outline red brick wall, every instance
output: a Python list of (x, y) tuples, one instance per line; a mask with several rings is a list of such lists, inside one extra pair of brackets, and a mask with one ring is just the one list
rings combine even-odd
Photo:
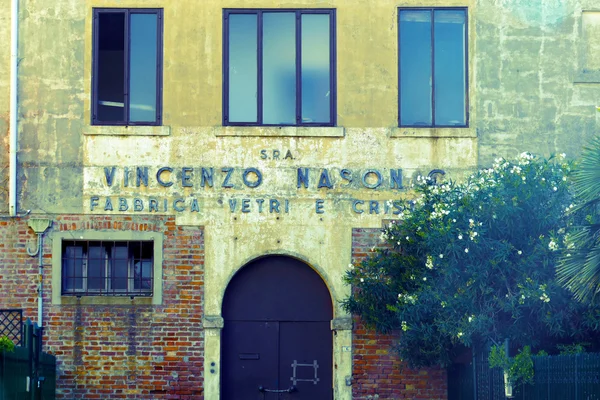
[[(157, 398), (202, 399), (204, 346), (202, 328), (204, 269), (203, 228), (175, 226), (175, 217), (157, 216), (56, 216), (52, 230), (59, 231), (86, 230), (119, 231), (150, 231), (163, 233), (163, 301), (161, 306), (140, 305), (134, 299), (131, 305), (51, 305), (51, 242), (45, 238), (44, 321), (45, 335), (44, 350), (57, 355), (57, 398), (62, 399), (152, 399)], [(25, 317), (37, 320), (36, 288), (37, 259), (26, 255), (26, 242), (36, 236), (28, 229), (26, 219), (0, 220), (0, 307), (23, 308)]]
[(38, 258), (28, 256), (26, 249), (28, 245), (34, 250), (36, 236), (28, 226), (25, 219), (9, 219), (0, 219), (0, 308), (14, 308), (23, 309), (24, 315), (35, 321), (37, 320), (37, 294)]
[[(360, 320), (356, 318), (353, 333), (353, 399), (378, 399), (447, 400), (447, 378), (445, 369), (430, 369), (414, 370), (410, 369), (400, 360), (398, 355), (393, 348), (394, 342), (399, 338), (398, 334), (383, 335), (365, 327)], [(372, 248), (379, 246), (380, 229), (365, 229), (357, 228), (352, 231), (352, 263), (357, 266), (370, 253)]]
[[(137, 304), (105, 306), (51, 305), (51, 240), (45, 234), (44, 251), (44, 323), (45, 331), (44, 350), (57, 355), (58, 370), (57, 399), (104, 399), (111, 398), (146, 399), (202, 399), (204, 345), (202, 328), (204, 269), (204, 241), (202, 228), (176, 226), (174, 217), (158, 216), (55, 216), (52, 231), (86, 230), (119, 231), (151, 231), (164, 233), (163, 270), (163, 303), (159, 307)], [(353, 339), (353, 399), (417, 399), (446, 400), (446, 371), (441, 369), (409, 370), (398, 358), (393, 349), (397, 335), (379, 335), (356, 321)], [(34, 248), (36, 236), (27, 225), (27, 218), (0, 220), (0, 308), (23, 308), (25, 318), (37, 319), (37, 258), (27, 255), (26, 247)], [(353, 229), (352, 263), (358, 264), (378, 243), (380, 230), (376, 229)]]

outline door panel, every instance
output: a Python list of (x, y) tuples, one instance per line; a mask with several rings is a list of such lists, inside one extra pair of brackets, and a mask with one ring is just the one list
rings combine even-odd
[[(330, 327), (333, 311), (331, 296), (322, 278), (311, 268), (300, 260), (282, 256), (268, 256), (250, 262), (233, 277), (225, 292), (222, 311), (224, 322), (221, 345), (222, 363), (221, 400), (332, 400), (332, 333)], [(293, 386), (298, 389), (290, 393), (286, 390)], [(259, 391), (261, 385), (264, 391)]]
[(296, 400), (326, 399), (332, 399), (332, 333), (329, 322), (280, 322), (279, 368), (280, 382), (280, 389), (285, 389), (292, 385), (296, 386), (297, 391), (291, 394), (288, 398)]
[(222, 360), (224, 367), (222, 373), (222, 398), (229, 400), (252, 400), (277, 399), (276, 395), (265, 395), (258, 391), (259, 386), (275, 388), (278, 384), (278, 348), (279, 326), (278, 322), (226, 321), (222, 333), (223, 346), (222, 351)]

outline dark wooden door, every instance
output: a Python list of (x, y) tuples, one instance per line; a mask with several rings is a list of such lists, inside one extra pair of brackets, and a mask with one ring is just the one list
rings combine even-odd
[(283, 399), (297, 400), (332, 399), (332, 333), (330, 327), (332, 315), (332, 304), (328, 289), (318, 274), (307, 265), (295, 259), (281, 256), (270, 256), (252, 262), (240, 270), (232, 280), (226, 291), (223, 306), (223, 315), (225, 322), (222, 334), (222, 372), (221, 398), (226, 400)]

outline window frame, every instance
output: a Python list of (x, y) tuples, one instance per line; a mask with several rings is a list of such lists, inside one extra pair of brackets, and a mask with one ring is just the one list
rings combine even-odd
[[(336, 43), (336, 10), (329, 8), (306, 9), (302, 8), (258, 8), (254, 9), (246, 8), (224, 8), (223, 13), (223, 99), (222, 106), (223, 126), (250, 126), (301, 127), (335, 127), (337, 122), (337, 108)], [(296, 19), (296, 35), (295, 39), (296, 53), (295, 65), (296, 69), (296, 124), (263, 124), (263, 62), (262, 58), (263, 50), (263, 23), (262, 14), (267, 13), (291, 13), (295, 13)], [(257, 110), (257, 122), (229, 122), (229, 35), (229, 18), (230, 14), (253, 14), (257, 15)], [(301, 18), (302, 14), (318, 14), (329, 15), (329, 63), (330, 91), (331, 97), (329, 102), (330, 114), (330, 119), (329, 123), (317, 122), (302, 122), (302, 72), (301, 65), (302, 29)]]
[[(65, 304), (109, 305), (129, 305), (135, 297), (136, 304), (155, 305), (161, 305), (163, 296), (163, 252), (164, 236), (161, 232), (117, 231), (73, 230), (75, 231), (56, 231), (51, 234), (52, 244), (52, 277), (51, 292), (52, 304), (56, 305)], [(63, 241), (118, 241), (153, 242), (152, 291), (151, 295), (121, 294), (90, 292), (86, 295), (82, 294), (63, 294)]]
[[(469, 29), (468, 20), (469, 18), (468, 7), (399, 7), (397, 16), (398, 54), (397, 60), (398, 64), (398, 100), (398, 127), (403, 128), (422, 128), (426, 129), (439, 128), (468, 128), (470, 123), (469, 102)], [(429, 125), (413, 125), (401, 123), (401, 104), (402, 100), (401, 95), (401, 33), (400, 24), (401, 12), (406, 10), (413, 11), (429, 11), (431, 14), (431, 57), (430, 55), (432, 73), (431, 80), (431, 99), (432, 123)], [(465, 15), (464, 47), (465, 51), (464, 59), (465, 71), (465, 86), (464, 90), (465, 100), (465, 124), (457, 125), (443, 125), (435, 123), (435, 78), (434, 74), (435, 68), (435, 60), (434, 11), (437, 10), (450, 11), (454, 10), (459, 11), (464, 11)]]
[[(93, 27), (92, 34), (92, 77), (91, 82), (92, 86), (91, 91), (91, 124), (103, 126), (162, 126), (163, 70), (163, 25), (163, 8), (109, 8), (95, 7), (93, 10), (92, 23)], [(131, 22), (130, 17), (132, 13), (135, 14), (155, 14), (157, 17), (157, 49), (156, 66), (157, 70), (156, 83), (156, 117), (155, 121), (130, 121), (130, 106), (129, 102), (130, 74), (130, 60), (131, 52), (129, 51), (131, 39), (129, 32), (129, 27)], [(124, 70), (124, 111), (125, 119), (122, 121), (105, 121), (98, 119), (98, 103), (97, 98), (98, 88), (99, 32), (99, 15), (103, 13), (123, 13), (125, 16), (125, 25), (124, 30), (126, 38), (124, 52), (125, 61)]]
[[(131, 253), (131, 245), (140, 244), (140, 257), (143, 253), (142, 244), (150, 244), (154, 256), (154, 242), (150, 240), (88, 240), (76, 239), (62, 241), (62, 250), (61, 259), (62, 263), (61, 280), (64, 283), (65, 279), (70, 278), (74, 280), (81, 279), (81, 288), (74, 287), (67, 290), (64, 284), (61, 285), (61, 295), (66, 296), (98, 295), (103, 296), (131, 296), (148, 297), (152, 296), (154, 273), (153, 275), (154, 257), (151, 258), (150, 278), (140, 278), (139, 282), (150, 279), (151, 286), (147, 289), (140, 288), (136, 290), (135, 267), (136, 256)], [(76, 257), (65, 257), (66, 251), (69, 246), (82, 249), (81, 263), (82, 269), (81, 276), (68, 276), (66, 261), (80, 259)], [(103, 270), (103, 283), (101, 288), (89, 288), (89, 278), (92, 259), (99, 262), (99, 271)], [(126, 282), (126, 288), (122, 289), (113, 287), (115, 279), (123, 279), (115, 275), (115, 270), (125, 267), (127, 271)], [(126, 265), (119, 262), (124, 260), (116, 257), (115, 251), (118, 244), (126, 244), (127, 252)], [(94, 258), (91, 254), (91, 247), (100, 248), (101, 258)], [(139, 257), (140, 267), (148, 260)]]

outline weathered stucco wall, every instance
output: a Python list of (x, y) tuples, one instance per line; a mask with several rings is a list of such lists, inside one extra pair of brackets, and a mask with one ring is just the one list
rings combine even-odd
[(79, 1), (38, 1), (20, 0), (19, 63), (19, 169), (18, 173), (19, 191), (19, 207), (21, 211), (31, 209), (33, 213), (74, 212), (79, 211), (82, 181), (82, 140), (83, 114), (82, 103), (83, 85), (83, 33), (85, 28), (83, 3)]
[[(233, 147), (241, 140), (218, 136), (223, 134), (247, 137), (248, 131), (221, 128), (222, 64), (222, 9), (227, 7), (304, 8), (312, 7), (335, 8), (337, 12), (337, 102), (338, 126), (346, 128), (347, 136), (352, 128), (358, 136), (395, 139), (381, 141), (371, 158), (381, 158), (380, 165), (388, 164), (403, 168), (391, 150), (402, 150), (405, 155), (404, 164), (424, 170), (436, 166), (462, 173), (476, 165), (476, 140), (473, 129), (462, 132), (408, 131), (395, 128), (397, 119), (397, 4), (390, 1), (377, 2), (367, 8), (359, 1), (245, 1), (167, 2), (163, 0), (143, 1), (48, 1), (20, 0), (20, 65), (19, 113), (20, 133), (19, 170), (20, 210), (31, 209), (33, 213), (84, 212), (85, 166), (99, 163), (96, 151), (122, 151), (131, 141), (127, 136), (150, 136), (135, 139), (135, 150), (119, 161), (123, 163), (142, 154), (154, 155), (153, 162), (165, 158), (159, 140), (149, 139), (153, 134), (170, 133), (172, 154), (198, 154), (214, 148), (211, 159), (216, 163), (241, 150)], [(143, 7), (164, 7), (164, 35), (163, 110), (164, 128), (108, 128), (90, 126), (91, 56), (92, 7)], [(306, 144), (304, 139), (280, 140), (281, 146), (314, 153), (337, 146), (348, 138), (324, 138)], [(276, 138), (254, 137), (242, 141), (252, 148), (272, 148)], [(94, 148), (95, 134), (113, 134), (108, 148)], [(441, 136), (440, 143), (430, 147), (431, 138), (420, 138), (416, 148), (404, 137)], [(443, 148), (457, 152), (430, 156), (422, 148)], [(474, 7), (472, 0), (431, 3)], [(0, 88), (8, 84), (8, 73), (3, 71)], [(3, 10), (10, 10), (9, 0), (3, 0)], [(312, 129), (308, 135), (322, 136), (318, 129)], [(475, 40), (470, 40), (470, 51), (474, 54)], [(322, 158), (322, 165), (331, 164), (332, 159)], [(255, 127), (251, 136), (264, 131)], [(7, 20), (2, 29), (8, 31), (10, 25)], [(347, 153), (343, 156), (351, 160), (355, 154)], [(471, 116), (475, 117), (476, 111), (471, 107)], [(419, 5), (416, 1), (404, 5)], [(470, 9), (470, 19), (474, 14), (474, 9)]]
[(479, 142), (479, 165), (489, 165), (495, 156), (511, 156), (522, 151), (530, 151), (547, 156), (553, 153), (565, 153), (570, 157), (577, 157), (585, 141), (598, 132), (599, 126), (594, 106), (600, 103), (600, 77), (596, 71), (585, 71), (586, 41), (591, 40), (582, 33), (582, 11), (600, 9), (599, 2), (592, 0), (570, 1), (552, 1), (512, 0), (501, 2), (477, 1), (477, 21), (476, 36), (477, 44), (476, 67), (477, 107), (478, 112), (477, 131)]
[[(476, 165), (487, 165), (497, 155), (509, 156), (527, 150), (547, 155), (557, 151), (576, 156), (585, 140), (597, 131), (597, 117), (593, 107), (600, 102), (597, 74), (584, 74), (587, 47), (581, 12), (598, 10), (593, 0), (551, 2), (434, 1), (426, 5), (457, 5), (469, 7), (470, 109), (471, 129), (467, 133), (460, 130), (397, 129), (397, 7), (422, 5), (414, 1), (378, 1), (366, 8), (360, 1), (205, 1), (200, 5), (195, 2), (135, 1), (48, 1), (20, 0), (20, 149), (19, 156), (20, 208), (40, 212), (83, 212), (85, 202), (83, 198), (85, 157), (94, 158), (93, 138), (81, 134), (136, 135), (166, 130), (129, 128), (90, 127), (91, 15), (92, 7), (164, 7), (164, 123), (174, 142), (170, 150), (193, 148), (196, 154), (219, 148), (231, 154), (237, 141), (215, 135), (225, 132), (245, 136), (247, 132), (221, 128), (222, 65), (222, 7), (324, 7), (337, 9), (337, 52), (338, 126), (346, 128), (346, 139), (322, 138), (312, 151), (348, 140), (353, 128), (357, 136), (386, 135), (394, 138), (382, 141), (376, 155), (384, 163), (390, 161), (390, 149), (401, 150), (405, 160), (409, 160), (423, 169), (438, 167), (459, 173)], [(6, 144), (8, 131), (8, 88), (10, 49), (10, 0), (2, 0), (0, 37), (5, 38), (0, 49), (0, 61), (5, 68), (0, 69), (0, 132)], [(460, 154), (467, 148), (467, 155), (441, 154), (437, 157), (414, 157), (415, 153), (423, 155), (422, 148), (440, 144)], [(155, 154), (154, 160), (162, 158), (158, 141), (140, 139), (137, 144), (138, 152)], [(252, 148), (272, 148), (276, 141), (286, 148), (285, 140), (262, 137), (244, 140)], [(111, 139), (109, 150), (119, 151), (128, 143), (128, 138)], [(230, 155), (214, 151), (213, 159), (220, 161)], [(407, 137), (426, 136), (414, 142), (404, 141)], [(429, 136), (461, 136), (434, 140)], [(289, 139), (302, 148), (303, 140)], [(131, 152), (127, 157), (135, 158), (139, 153)]]
[[(597, 118), (593, 106), (600, 103), (597, 74), (584, 74), (587, 47), (581, 12), (598, 10), (593, 0), (551, 2), (513, 1), (501, 3), (486, 1), (435, 1), (428, 5), (469, 5), (469, 25), (471, 125), (476, 129), (479, 159), (471, 160), (485, 166), (497, 155), (509, 156), (522, 150), (532, 150), (547, 155), (557, 151), (576, 156), (585, 140), (597, 131)], [(358, 1), (290, 1), (207, 1), (199, 4), (184, 1), (169, 4), (165, 9), (164, 120), (176, 137), (178, 127), (219, 127), (221, 123), (221, 10), (225, 7), (329, 7), (337, 9), (338, 125), (348, 128), (389, 128), (393, 133), (397, 115), (397, 6), (421, 5), (414, 2), (379, 1), (366, 8)], [(37, 211), (82, 211), (83, 163), (85, 139), (81, 132), (97, 133), (103, 130), (90, 127), (89, 108), (91, 57), (91, 11), (94, 6), (166, 7), (164, 1), (46, 1), (20, 0), (20, 166), (19, 177), (22, 209)], [(10, 0), (2, 0), (0, 62), (5, 67), (0, 69), (0, 130), (3, 146), (8, 140), (8, 92), (10, 47)], [(429, 166), (454, 167), (451, 159), (429, 160)], [(206, 145), (189, 136), (194, 147), (205, 149)], [(199, 130), (196, 135), (209, 139), (215, 138)], [(271, 145), (272, 140), (256, 139), (256, 143)], [(461, 160), (460, 164), (464, 169), (474, 166)], [(112, 141), (111, 148), (121, 148), (119, 141)], [(401, 138), (408, 132), (395, 130)]]

